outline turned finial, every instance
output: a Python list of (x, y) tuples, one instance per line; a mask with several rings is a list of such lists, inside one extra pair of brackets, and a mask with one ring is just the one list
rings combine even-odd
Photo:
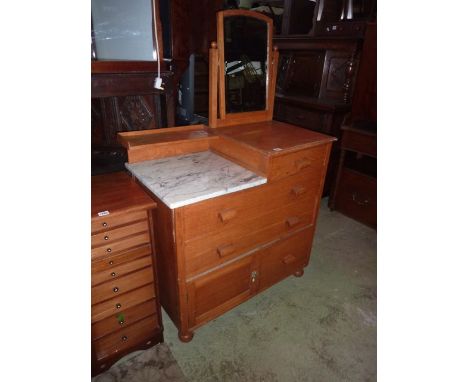
[(217, 42), (213, 41), (211, 43), (211, 48), (213, 49), (217, 49)]

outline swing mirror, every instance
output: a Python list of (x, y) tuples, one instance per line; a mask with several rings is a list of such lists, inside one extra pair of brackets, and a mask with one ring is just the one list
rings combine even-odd
[(229, 10), (219, 12), (217, 16), (217, 44), (212, 46), (216, 49), (216, 58), (212, 58), (211, 66), (215, 65), (217, 74), (212, 76), (212, 80), (216, 80), (218, 96), (210, 95), (211, 100), (210, 107), (218, 104), (216, 116), (216, 126), (231, 125), (237, 123), (271, 120), (273, 110), (274, 86), (274, 73), (276, 68), (272, 46), (273, 21), (268, 17), (255, 12), (242, 10)]

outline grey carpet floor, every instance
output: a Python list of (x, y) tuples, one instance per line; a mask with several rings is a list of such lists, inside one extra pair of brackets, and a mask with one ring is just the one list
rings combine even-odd
[(92, 382), (186, 382), (186, 379), (166, 343), (161, 343), (149, 349), (134, 352), (122, 358), (117, 362), (108, 370), (98, 375), (92, 379)]
[(197, 330), (191, 343), (181, 343), (177, 337), (177, 330), (163, 311), (163, 319), (165, 340), (188, 380), (200, 382), (231, 381), (277, 381), (281, 382), (304, 381), (330, 382), (335, 381), (376, 381), (376, 294), (376, 231), (369, 228), (337, 212), (330, 212), (326, 205), (328, 199), (322, 199), (310, 264), (301, 278), (290, 277)]

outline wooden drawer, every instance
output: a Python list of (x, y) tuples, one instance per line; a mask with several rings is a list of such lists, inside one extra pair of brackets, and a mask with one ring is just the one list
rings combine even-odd
[(129, 249), (138, 246), (142, 244), (150, 243), (150, 235), (147, 230), (146, 232), (134, 235), (118, 241), (94, 248), (91, 251), (91, 256), (92, 260), (106, 256), (111, 254)]
[(116, 266), (111, 266), (108, 270), (101, 272), (93, 274), (91, 282), (93, 286), (106, 282), (114, 280), (122, 276), (132, 272), (152, 265), (152, 260), (151, 256), (145, 256), (123, 264)]
[(116, 215), (108, 214), (110, 215), (99, 217), (93, 217), (91, 223), (91, 229), (93, 233), (100, 231), (112, 229), (118, 226), (127, 224), (138, 220), (147, 219), (147, 210), (140, 210), (138, 211), (129, 212)]
[(97, 360), (99, 361), (131, 347), (148, 338), (152, 337), (159, 328), (156, 315), (151, 315), (141, 320), (134, 324), (120, 330), (114, 333), (104, 337), (94, 342), (94, 347)]
[(329, 145), (322, 145), (317, 147), (301, 150), (288, 154), (275, 156), (271, 158), (270, 163), (269, 175), (268, 180), (271, 181), (279, 179), (299, 173), (307, 171), (312, 171), (318, 179), (320, 179), (324, 166)]
[(95, 304), (125, 293), (144, 285), (153, 281), (153, 269), (151, 266), (135, 272), (134, 272), (122, 277), (116, 278), (116, 279), (99, 285), (92, 288), (92, 304)]
[(114, 242), (118, 240), (132, 235), (138, 233), (144, 232), (148, 230), (148, 223), (147, 219), (135, 223), (123, 226), (117, 228), (92, 235), (91, 240), (92, 247), (95, 247), (108, 244)]
[(263, 290), (295, 272), (303, 269), (308, 263), (311, 249), (313, 233), (313, 226), (299, 232), (287, 238), (283, 239), (262, 251), (260, 263), (259, 282), (259, 288)]
[(92, 261), (91, 266), (93, 275), (99, 272), (105, 271), (109, 271), (111, 272), (113, 268), (126, 263), (151, 254), (152, 250), (150, 244), (146, 244), (132, 249), (124, 252), (116, 253), (118, 254), (113, 253), (107, 254), (104, 258)]
[(358, 132), (351, 130), (346, 129), (342, 129), (341, 147), (342, 149), (355, 151), (376, 158), (377, 154), (377, 139), (376, 135), (372, 134), (367, 134), (362, 132)]
[(293, 106), (278, 102), (277, 105), (277, 110), (275, 113), (277, 117), (276, 119), (313, 130), (325, 133), (331, 133), (323, 130), (323, 125), (321, 115), (320, 113), (311, 111), (298, 107)]
[(211, 235), (194, 239), (185, 243), (184, 246), (186, 273), (189, 277), (224, 263), (244, 253), (255, 249), (260, 245), (265, 244), (276, 239), (280, 236), (296, 230), (307, 225), (313, 224), (314, 220), (314, 199), (310, 198), (279, 207), (244, 224), (240, 224), (227, 229), (216, 232)]
[(189, 327), (193, 327), (213, 318), (228, 310), (249, 298), (255, 290), (256, 285), (254, 276), (254, 282), (252, 282), (252, 272), (255, 272), (253, 258), (253, 256), (248, 256), (224, 267), (199, 278), (195, 279), (187, 284), (188, 301), (189, 311)]
[(125, 310), (155, 297), (155, 288), (153, 282), (140, 288), (131, 291), (131, 292), (120, 295), (91, 307), (92, 322), (95, 322)]
[(131, 308), (127, 309), (107, 318), (97, 322), (92, 325), (92, 339), (95, 340), (114, 332), (118, 331), (131, 325), (149, 315), (157, 315), (156, 300), (152, 299), (150, 300)]
[(376, 227), (377, 223), (377, 179), (368, 176), (343, 167), (336, 192), (335, 205), (335, 209), (359, 221), (372, 227)]
[[(255, 230), (259, 228), (257, 219), (272, 212), (274, 208), (299, 201), (312, 200), (318, 193), (321, 179), (312, 171), (304, 171), (293, 176), (247, 190), (208, 200), (183, 207), (182, 212), (182, 221), (185, 240), (189, 240), (236, 227), (243, 226), (248, 230)], [(262, 225), (267, 220), (263, 218)]]

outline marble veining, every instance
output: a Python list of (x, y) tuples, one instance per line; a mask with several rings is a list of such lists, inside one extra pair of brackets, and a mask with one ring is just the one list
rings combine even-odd
[(210, 151), (206, 151), (129, 164), (126, 164), (127, 169), (143, 184), (171, 209), (260, 185), (266, 183), (266, 178), (258, 175)]

